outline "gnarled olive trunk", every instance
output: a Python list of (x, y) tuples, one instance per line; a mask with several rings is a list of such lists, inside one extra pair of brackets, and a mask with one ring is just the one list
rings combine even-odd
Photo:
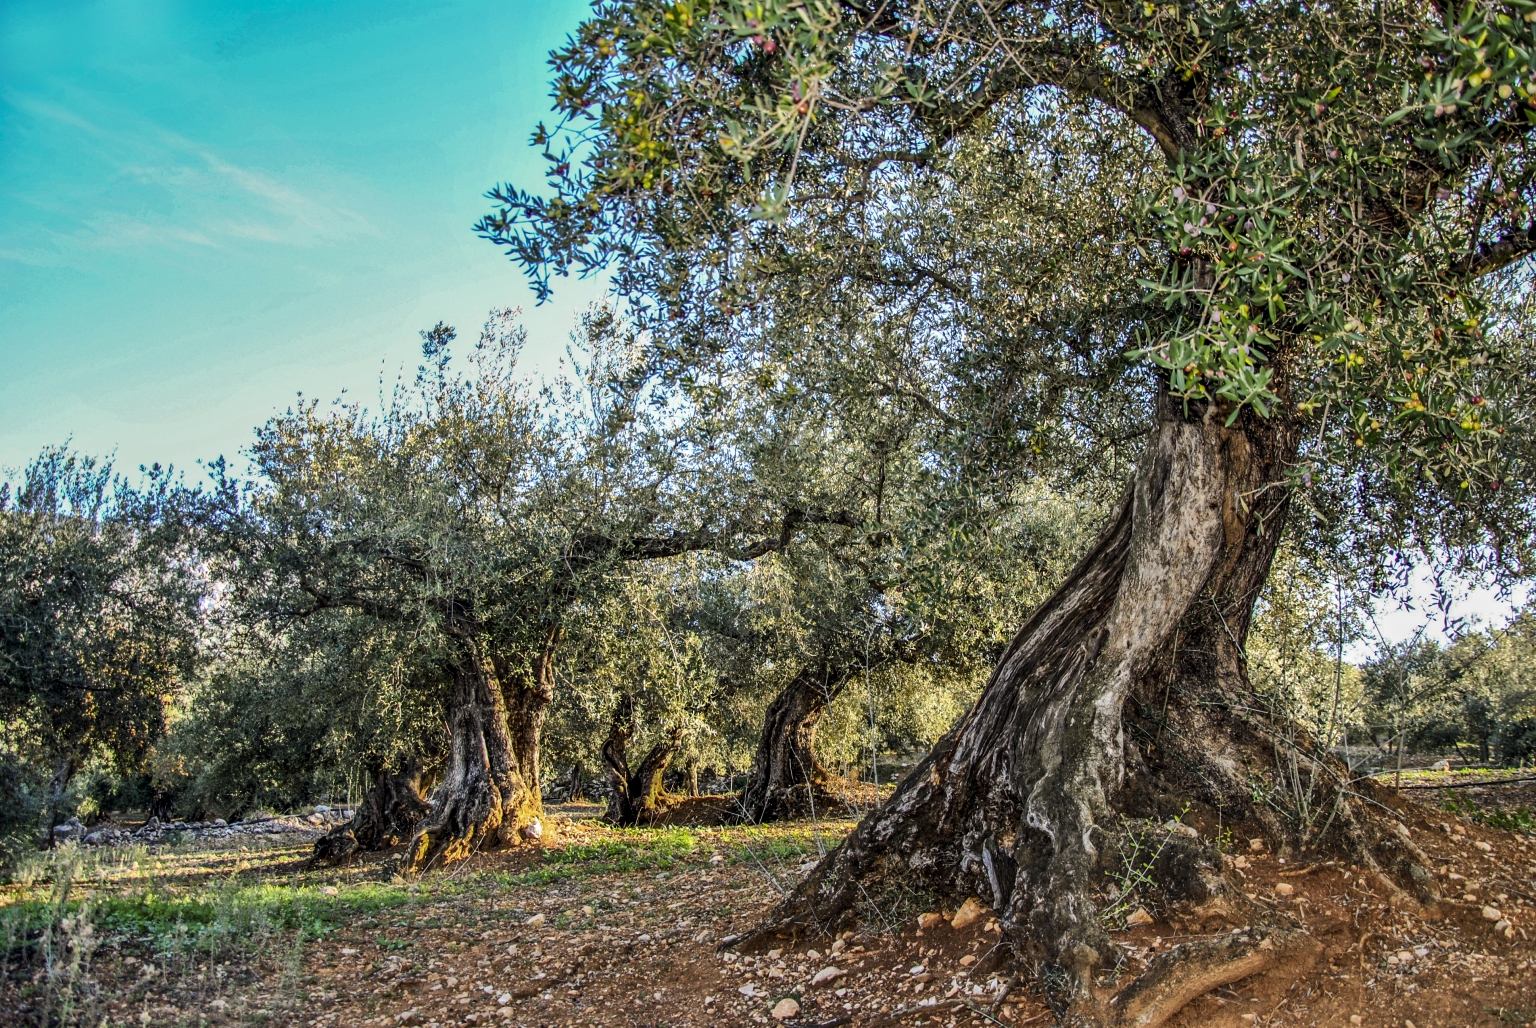
[(674, 727), (662, 734), (632, 772), (628, 766), (627, 747), (633, 733), (635, 712), (632, 697), (621, 698), (608, 734), (601, 749), (601, 757), (608, 777), (610, 801), (606, 819), (616, 825), (631, 826), (647, 822), (654, 815), (663, 792), (663, 776), (673, 758), (680, 749), (684, 734), (680, 727)]
[(376, 773), (374, 785), (365, 795), (352, 818), (316, 841), (312, 863), (333, 865), (347, 861), (358, 852), (374, 852), (395, 846), (412, 837), (417, 827), (430, 810), (423, 794), (422, 782), (423, 768), (418, 760), (408, 760), (394, 774), (381, 769)]
[(523, 836), (539, 837), (540, 798), (523, 779), (508, 722), (502, 691), (489, 666), (469, 644), (454, 667), (449, 709), (449, 755), (443, 776), (430, 801), (431, 811), (417, 828), (411, 843), (410, 866), (417, 871), (462, 858), (478, 850), (516, 842)]
[(525, 784), (542, 808), (542, 795), (539, 766), (541, 733), (548, 706), (554, 695), (555, 652), (561, 633), (558, 627), (552, 626), (545, 630), (544, 642), (525, 675), (513, 673), (499, 660), (496, 665), (498, 677), (502, 683), (509, 729), (519, 771)]
[[(1285, 519), (1289, 495), (1283, 479), (1297, 448), (1296, 426), (1282, 418), (1266, 420), (1245, 414), (1228, 428), (1218, 410), (1190, 410), (1163, 396), (1144, 456), (1118, 508), (1086, 556), (1016, 635), (973, 708), (836, 851), (827, 857), (758, 934), (829, 926), (848, 913), (866, 882), (901, 875), (957, 900), (974, 894), (992, 905), (1015, 952), (1063, 968), (1068, 985), (1057, 998), (1081, 1023), (1155, 1025), (1196, 995), (1250, 973), (1250, 946), (1224, 964), (1205, 951), (1155, 965), (1135, 988), (1134, 1014), (1114, 1004), (1095, 978), (1115, 958), (1093, 896), (1116, 861), (1122, 818), (1164, 818), (1157, 802), (1171, 795), (1210, 804), (1233, 819), (1258, 818), (1281, 846), (1292, 842), (1293, 826), (1251, 802), (1253, 779), (1274, 780), (1279, 723), (1260, 712), (1247, 686), (1242, 650), (1255, 598), (1266, 579)], [(1174, 835), (1188, 845), (1182, 880), (1169, 886), (1192, 905), (1242, 902), (1226, 888), (1215, 849)], [(1391, 851), (1408, 877), (1417, 879), (1407, 838), (1358, 832), (1363, 817), (1340, 791), (1336, 819), (1362, 861)], [(1314, 750), (1305, 761), (1328, 761)]]
[(826, 797), (822, 787), (828, 775), (814, 753), (815, 735), (822, 717), (848, 677), (813, 665), (799, 671), (769, 705), (749, 776), (740, 800), (743, 819), (757, 823), (804, 815)]

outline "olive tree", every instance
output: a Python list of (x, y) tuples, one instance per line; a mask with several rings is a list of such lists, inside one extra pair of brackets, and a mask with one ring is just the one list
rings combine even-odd
[[(1253, 781), (1275, 779), (1278, 718), (1248, 706), (1243, 646), (1278, 543), (1299, 500), (1326, 514), (1347, 546), (1419, 550), (1428, 557), (1512, 575), (1529, 569), (1528, 370), (1512, 329), (1490, 300), (1533, 248), (1530, 65), (1536, 7), (1528, 0), (1449, 7), (1427, 4), (940, 2), (644, 0), (601, 4), (553, 59), (557, 123), (536, 135), (550, 155), (548, 193), (503, 187), (481, 228), (546, 286), (549, 275), (606, 266), (651, 321), (658, 361), (689, 382), (713, 363), (751, 360), (760, 333), (807, 296), (904, 294), (906, 322), (948, 389), (923, 389), (850, 359), (838, 388), (905, 395), (956, 421), (956, 452), (1020, 458), (1064, 437), (1067, 457), (1137, 450), (1119, 502), (1085, 557), (1022, 625), (974, 706), (889, 800), (813, 872), (765, 930), (831, 926), (879, 874), (904, 874), (943, 894), (985, 896), (1014, 946), (1062, 967), (1058, 998), (1085, 1022), (1159, 1024), (1193, 996), (1278, 958), (1294, 938), (1262, 931), (1180, 946), (1111, 998), (1095, 984), (1114, 958), (1095, 894), (1127, 818), (1162, 817), (1157, 797), (1183, 796), (1290, 847), (1318, 845), (1280, 805), (1253, 803)], [(1329, 840), (1405, 904), (1436, 901), (1422, 852), (1348, 788), (1326, 752), (1302, 755), (1336, 783)], [(1031, 273), (1018, 256), (1055, 250), (1043, 272), (1078, 262), (1038, 313), (1010, 308), (1008, 290)], [(1241, 905), (1210, 851), (1193, 844), (1182, 892), (1191, 903)], [(1021, 194), (1061, 196), (1063, 211), (1015, 218), (1016, 205), (975, 202), (1008, 178)], [(982, 417), (990, 390), (1020, 396), (1017, 419)], [(912, 240), (926, 234), (971, 242), (932, 262)], [(1113, 270), (1112, 289), (1084, 290), (1097, 266)], [(1093, 422), (1142, 423), (1132, 442)]]
[(14, 481), (0, 484), (0, 710), (0, 732), (6, 747), (32, 763), (46, 763), (52, 773), (45, 795), (50, 833), (60, 816), (60, 805), (70, 781), (88, 758), (101, 757), (119, 773), (136, 772), (165, 729), (167, 710), (194, 667), (203, 588), (182, 523), (182, 513), (197, 498), (180, 487), (168, 471), (153, 467), (137, 489), (115, 471), (111, 462), (85, 457), (66, 448), (50, 448), (29, 464)]

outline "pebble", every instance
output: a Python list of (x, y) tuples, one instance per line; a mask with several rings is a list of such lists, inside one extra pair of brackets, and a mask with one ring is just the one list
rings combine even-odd
[(1261, 852), (1264, 848), (1264, 841), (1261, 839), (1252, 839), (1249, 841), (1250, 851), (1253, 852)]
[(772, 1008), (771, 1013), (774, 1018), (781, 1021), (798, 1015), (800, 1011), (800, 1004), (793, 998), (787, 997), (782, 999)]
[(935, 912), (927, 912), (919, 915), (918, 919), (918, 927), (925, 930), (933, 927), (942, 922), (943, 918), (942, 914)]
[(1278, 896), (1283, 897), (1287, 897), (1294, 894), (1294, 886), (1289, 883), (1281, 882), (1274, 885), (1274, 893)]
[(1483, 853), (1488, 853), (1492, 852), (1492, 845), (1486, 842), (1479, 840), (1474, 843), (1474, 846)]
[(843, 976), (846, 972), (834, 966), (829, 966), (822, 969), (815, 974), (811, 981), (811, 985), (820, 985)]
[(1128, 926), (1135, 926), (1153, 923), (1154, 919), (1144, 907), (1139, 907), (1129, 915), (1126, 922)]
[(1488, 921), (1497, 922), (1502, 919), (1502, 913), (1498, 908), (1486, 905), (1481, 909), (1482, 917)]

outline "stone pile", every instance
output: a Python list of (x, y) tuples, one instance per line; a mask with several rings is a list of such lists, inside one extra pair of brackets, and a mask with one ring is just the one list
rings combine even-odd
[(79, 840), (86, 845), (104, 845), (155, 844), (178, 839), (217, 839), (241, 836), (263, 836), (297, 834), (313, 837), (323, 834), (336, 825), (350, 819), (353, 812), (320, 807), (308, 815), (289, 815), (257, 818), (229, 823), (222, 819), (191, 822), (176, 820), (164, 822), (154, 817), (138, 828), (118, 827), (86, 828), (74, 817), (54, 830), (57, 841)]

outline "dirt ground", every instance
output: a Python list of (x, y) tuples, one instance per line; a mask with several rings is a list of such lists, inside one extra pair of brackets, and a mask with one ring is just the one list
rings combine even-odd
[[(485, 855), (416, 881), (400, 878), (389, 855), (341, 869), (307, 869), (305, 845), (129, 853), (81, 862), (71, 896), (86, 903), (90, 923), (65, 901), (49, 922), (47, 902), (59, 889), (42, 878), (0, 892), (6, 944), (0, 1024), (213, 1025), (268, 1023), (317, 1026), (490, 1024), (542, 1028), (558, 1026), (881, 1025), (1048, 1025), (1053, 1019), (1029, 973), (1014, 981), (993, 955), (998, 926), (987, 914), (958, 929), (919, 896), (881, 898), (859, 931), (837, 938), (804, 939), (754, 954), (717, 953), (717, 940), (749, 927), (854, 822), (815, 820), (752, 828), (712, 826), (617, 830), (595, 821), (596, 807), (552, 810), (546, 848)], [(1392, 910), (1384, 891), (1348, 865), (1283, 858), (1240, 837), (1224, 839), (1229, 867), (1245, 886), (1241, 911), (1180, 917), (1161, 911), (1116, 937), (1128, 973), (1169, 945), (1266, 923), (1305, 928), (1318, 942), (1315, 959), (1292, 962), (1197, 999), (1171, 1023), (1182, 1026), (1331, 1025), (1401, 1026), (1504, 1025), (1536, 1023), (1532, 936), (1536, 929), (1536, 842), (1525, 832), (1489, 827), (1474, 789), (1402, 791), (1401, 816), (1415, 841), (1433, 857), (1446, 900), (1431, 911)], [(1502, 787), (1498, 803), (1534, 805), (1526, 787)]]

